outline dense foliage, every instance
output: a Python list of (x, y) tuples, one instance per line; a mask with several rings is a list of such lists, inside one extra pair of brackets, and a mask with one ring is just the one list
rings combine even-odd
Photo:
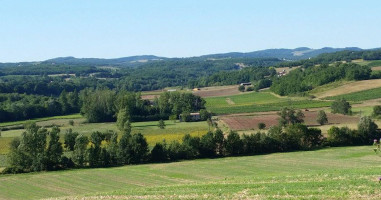
[(274, 79), (271, 90), (280, 95), (286, 95), (300, 93), (307, 91), (319, 86), (336, 81), (341, 80), (366, 80), (370, 78), (371, 70), (368, 66), (361, 66), (356, 64), (350, 63), (349, 64), (343, 63), (337, 63), (333, 65), (322, 65), (305, 68), (304, 69), (300, 68), (292, 71), (287, 75)]
[[(11, 143), (11, 151), (9, 155), (9, 167), (5, 168), (4, 173), (14, 173), (53, 170), (77, 167), (104, 167), (153, 162), (164, 162), (188, 159), (221, 157), (226, 156), (249, 155), (277, 152), (285, 152), (299, 150), (308, 150), (322, 147), (326, 145), (334, 146), (371, 144), (374, 138), (379, 138), (381, 135), (376, 124), (368, 117), (362, 117), (358, 125), (358, 130), (353, 130), (346, 127), (341, 128), (333, 127), (328, 131), (328, 139), (323, 136), (320, 129), (310, 128), (300, 122), (286, 123), (285, 127), (279, 126), (271, 126), (267, 133), (259, 133), (241, 136), (232, 130), (225, 137), (221, 130), (216, 129), (200, 137), (187, 134), (183, 137), (182, 142), (174, 141), (168, 144), (164, 141), (157, 144), (150, 150), (144, 136), (139, 133), (131, 135), (131, 127), (127, 121), (126, 126), (121, 128), (122, 135), (119, 139), (117, 132), (109, 131), (104, 133), (98, 132), (93, 132), (90, 137), (74, 133), (69, 129), (65, 135), (65, 155), (59, 137), (60, 129), (53, 127), (51, 131), (33, 124), (27, 125), (27, 131), (22, 134), (21, 138), (15, 138)], [(295, 117), (294, 112), (291, 114)]]
[(332, 113), (338, 113), (346, 115), (348, 115), (352, 114), (351, 107), (351, 105), (346, 100), (342, 99), (338, 100), (334, 100), (336, 101), (332, 102), (331, 107)]
[(139, 93), (127, 92), (123, 91), (118, 93), (110, 90), (97, 90), (93, 91), (89, 90), (83, 90), (81, 97), (83, 104), (80, 112), (86, 117), (89, 122), (98, 122), (115, 121), (117, 116), (123, 117), (123, 123), (128, 120), (131, 121), (145, 121), (150, 120), (169, 119), (170, 115), (178, 116), (183, 113), (198, 112), (205, 107), (205, 100), (198, 96), (196, 96), (191, 93), (167, 92), (162, 93), (159, 98), (156, 98), (152, 103), (148, 100), (142, 100)]
[(59, 115), (74, 113), (78, 113), (81, 106), (81, 102), (79, 98), (79, 95), (76, 91), (72, 92), (67, 92), (64, 90), (59, 97), (49, 97), (38, 95), (29, 95), (13, 93), (3, 94), (0, 93), (0, 122), (9, 121), (13, 121), (29, 119), (43, 117)]

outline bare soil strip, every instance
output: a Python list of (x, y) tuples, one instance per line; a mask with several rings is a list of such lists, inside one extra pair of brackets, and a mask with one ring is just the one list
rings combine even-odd
[(227, 96), (239, 94), (242, 92), (238, 91), (238, 86), (234, 85), (234, 86), (215, 87), (211, 87), (201, 88), (201, 89), (197, 91), (193, 91), (193, 94), (197, 95), (201, 97), (212, 97), (223, 96)]
[[(265, 123), (267, 127), (273, 126), (278, 124), (278, 120), (279, 116), (275, 113), (268, 113), (270, 114), (265, 114), (254, 116), (224, 116), (220, 118), (224, 123), (228, 125), (231, 130), (244, 130), (257, 129), (259, 123)], [(357, 123), (360, 117), (354, 116), (350, 116), (338, 114), (327, 113), (328, 119), (330, 125), (348, 123)], [(306, 111), (303, 112), (305, 116), (304, 120), (306, 125), (311, 126), (320, 126), (316, 121), (317, 115), (317, 111)]]

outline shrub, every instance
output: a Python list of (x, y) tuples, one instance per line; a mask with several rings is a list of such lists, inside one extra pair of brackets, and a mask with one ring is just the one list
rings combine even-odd
[(166, 124), (165, 123), (163, 120), (159, 120), (158, 125), (159, 128), (161, 129), (165, 129)]
[(328, 119), (326, 113), (322, 110), (321, 109), (318, 113), (316, 121), (321, 125), (327, 124), (328, 123)]
[(373, 107), (373, 111), (372, 116), (376, 117), (380, 117), (381, 115), (381, 106), (379, 105)]
[(332, 103), (331, 107), (332, 111), (332, 113), (338, 113), (346, 115), (348, 115), (352, 114), (351, 107), (351, 105), (346, 100), (342, 99), (340, 100), (336, 100)]
[(240, 85), (238, 88), (238, 89), (240, 92), (244, 92), (245, 90), (245, 86), (244, 85)]
[(262, 122), (260, 123), (258, 123), (258, 128), (261, 129), (261, 130), (266, 128), (266, 124)]
[(200, 119), (203, 121), (205, 121), (211, 118), (211, 113), (210, 113), (206, 110), (205, 109), (201, 109), (200, 112)]
[(252, 86), (248, 87), (247, 86), (246, 91), (254, 91), (256, 89)]

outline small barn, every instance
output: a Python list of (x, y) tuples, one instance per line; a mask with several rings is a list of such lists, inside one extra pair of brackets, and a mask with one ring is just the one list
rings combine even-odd
[(201, 113), (196, 112), (198, 113), (190, 113), (191, 119), (191, 121), (199, 121), (201, 119), (200, 114)]
[(246, 82), (248, 83), (242, 83), (239, 85), (244, 86), (248, 86), (252, 85), (251, 82)]
[[(199, 112), (195, 113), (190, 113), (190, 121), (197, 121), (201, 120), (201, 117)], [(183, 121), (182, 118), (182, 114), (180, 114), (179, 117), (179, 121), (182, 122)]]

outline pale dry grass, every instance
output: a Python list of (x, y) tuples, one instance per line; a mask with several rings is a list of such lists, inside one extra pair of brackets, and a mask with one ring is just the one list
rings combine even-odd
[(376, 66), (378, 67), (372, 67), (371, 70), (374, 71), (381, 71), (381, 66)]
[(297, 67), (293, 67), (291, 68), (287, 67), (275, 68), (276, 72), (278, 73), (283, 71), (284, 69), (287, 75), (290, 71), (291, 71), (295, 69), (300, 68), (300, 66), (295, 66)]
[(381, 79), (377, 79), (375, 80), (368, 80), (352, 82), (338, 87), (321, 93), (316, 93), (315, 96), (319, 98), (323, 98), (331, 96), (336, 96), (340, 95), (345, 94), (367, 90), (376, 88), (381, 87)]
[(231, 105), (235, 104), (236, 103), (229, 98), (226, 98), (227, 103)]

